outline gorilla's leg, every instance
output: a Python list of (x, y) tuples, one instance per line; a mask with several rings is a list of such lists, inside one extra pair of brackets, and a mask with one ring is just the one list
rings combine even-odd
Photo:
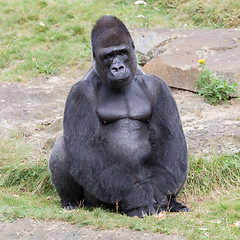
[(83, 199), (83, 190), (81, 186), (72, 178), (69, 172), (70, 166), (70, 162), (67, 156), (64, 145), (64, 139), (65, 138), (61, 137), (56, 140), (56, 141), (53, 147), (49, 162), (49, 167), (51, 174), (51, 178), (52, 182), (55, 187), (58, 194), (61, 199), (62, 207), (68, 210), (71, 210), (78, 207), (82, 203)]
[(136, 175), (132, 175), (132, 174), (117, 166), (113, 166), (105, 169), (102, 173), (100, 177), (100, 181), (101, 181), (105, 191), (112, 194), (110, 196), (109, 202), (116, 202), (116, 198), (117, 199), (121, 211), (125, 212), (129, 216), (133, 217), (134, 216), (142, 217), (145, 215), (150, 215), (154, 213), (154, 205), (153, 190), (150, 184), (148, 177), (142, 172)]

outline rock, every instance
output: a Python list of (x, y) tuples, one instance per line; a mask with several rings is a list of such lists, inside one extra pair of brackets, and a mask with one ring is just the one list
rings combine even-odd
[(235, 98), (230, 100), (228, 104), (221, 104), (214, 106), (208, 104), (200, 97), (192, 92), (174, 89), (172, 88), (172, 93), (177, 103), (188, 147), (188, 151), (190, 155), (201, 156), (210, 156), (213, 154), (225, 154), (240, 153), (240, 112), (236, 109), (240, 109), (240, 100)]
[(238, 95), (240, 95), (240, 29), (207, 29), (197, 30), (175, 29), (159, 29), (155, 30), (147, 29), (136, 29), (131, 31), (135, 44), (136, 50), (141, 56), (140, 63), (150, 60), (143, 66), (143, 71), (147, 73), (156, 75), (166, 81), (169, 86), (185, 90), (196, 91), (195, 84), (199, 71), (198, 68), (198, 60), (204, 58), (209, 69), (224, 77), (230, 82), (235, 82), (239, 85), (238, 90)]
[(53, 145), (56, 138), (62, 135), (62, 120), (66, 99), (72, 85), (76, 83), (83, 74), (82, 71), (73, 68), (57, 76), (53, 76), (49, 77), (41, 76), (32, 80), (33, 81), (19, 83), (17, 82), (0, 82), (0, 137), (9, 138), (14, 128), (14, 132), (21, 132), (21, 134), (28, 138), (30, 143), (36, 145), (40, 148), (47, 151), (52, 148)]
[(63, 117), (57, 119), (43, 131), (49, 135), (49, 137), (44, 144), (42, 148), (43, 149), (47, 150), (52, 149), (52, 148), (54, 144), (56, 139), (63, 135), (63, 126), (62, 128), (63, 122)]
[(47, 127), (44, 131), (49, 134), (55, 134), (60, 131), (62, 132), (63, 118), (64, 117), (59, 117), (61, 118), (57, 119)]
[[(49, 137), (46, 141), (42, 147), (42, 149), (47, 151), (52, 149), (55, 142), (57, 138), (61, 137), (62, 135), (62, 131), (60, 131), (54, 134), (49, 136)], [(47, 138), (46, 136), (45, 138)]]

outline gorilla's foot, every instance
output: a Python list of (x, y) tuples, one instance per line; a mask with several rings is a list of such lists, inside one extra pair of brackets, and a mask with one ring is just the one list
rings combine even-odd
[(66, 210), (71, 211), (75, 209), (80, 207), (81, 205), (82, 204), (75, 199), (63, 199), (61, 200), (62, 204), (62, 208)]
[(188, 208), (186, 208), (188, 207), (179, 202), (175, 201), (171, 201), (169, 208), (170, 211), (173, 212), (192, 212), (192, 210)]
[(155, 211), (153, 207), (139, 207), (141, 208), (136, 208), (131, 210), (127, 212), (127, 215), (130, 217), (136, 217), (143, 218), (148, 215), (152, 215), (156, 212)]

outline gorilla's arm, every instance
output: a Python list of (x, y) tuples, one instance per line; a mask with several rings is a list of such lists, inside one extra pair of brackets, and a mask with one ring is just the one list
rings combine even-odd
[(145, 88), (152, 102), (153, 110), (153, 114), (149, 123), (153, 157), (150, 166), (153, 177), (154, 184), (159, 192), (159, 196), (163, 193), (171, 196), (174, 198), (182, 188), (186, 179), (188, 166), (186, 143), (176, 103), (166, 83), (157, 77), (148, 75), (143, 75)]
[[(95, 196), (100, 200), (109, 204), (114, 204), (118, 201), (122, 210), (126, 212), (139, 207), (146, 206), (144, 210), (152, 208), (154, 200), (152, 190), (150, 187), (146, 188), (143, 184), (139, 184), (135, 178), (131, 173), (127, 173), (120, 168), (119, 168), (117, 163), (114, 163), (114, 159), (107, 160), (104, 141), (102, 138), (101, 125), (96, 113), (96, 93), (97, 83), (92, 81), (87, 80), (87, 81), (77, 83), (71, 90), (66, 103), (64, 118), (64, 138), (67, 154), (70, 158), (71, 164), (70, 172), (74, 178), (86, 191)], [(90, 74), (89, 79), (95, 79), (94, 74)]]

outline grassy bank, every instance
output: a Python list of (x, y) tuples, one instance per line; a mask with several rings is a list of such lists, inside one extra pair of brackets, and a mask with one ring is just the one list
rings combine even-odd
[[(102, 229), (129, 228), (137, 231), (146, 230), (163, 233), (183, 235), (190, 239), (237, 239), (240, 234), (240, 228), (234, 225), (240, 218), (240, 154), (225, 155), (202, 158), (190, 157), (190, 164), (188, 181), (179, 198), (195, 211), (191, 213), (167, 213), (158, 217), (153, 216), (142, 219), (135, 219), (99, 208), (78, 209), (72, 212), (62, 211), (57, 195), (50, 182), (47, 163), (48, 155), (30, 142), (27, 136), (14, 132), (7, 138), (0, 137), (0, 220), (13, 221), (17, 218), (34, 218), (46, 220), (48, 219), (68, 221), (81, 226), (86, 226), (90, 225)], [(177, 0), (147, 1), (147, 6), (134, 4), (135, 1), (101, 1), (85, 0), (81, 1), (65, 0), (58, 1), (54, 0), (11, 0), (0, 2), (0, 81), (14, 81), (23, 82), (42, 75), (51, 75), (58, 74), (68, 67), (86, 69), (91, 63), (90, 31), (93, 24), (101, 16), (107, 14), (115, 15), (124, 21), (129, 28), (141, 27), (150, 28), (211, 28), (240, 27), (240, 2), (232, 0), (193, 1)]]
[(0, 140), (0, 219), (14, 221), (15, 218), (34, 218), (46, 220), (50, 219), (68, 221), (78, 224), (80, 226), (86, 226), (90, 225), (102, 229), (127, 228), (139, 231), (144, 230), (148, 230), (162, 233), (183, 235), (190, 239), (237, 239), (240, 232), (240, 228), (234, 225), (240, 218), (240, 154), (213, 156), (208, 159), (190, 157), (189, 177), (185, 187), (179, 197), (184, 202), (195, 211), (191, 213), (166, 213), (159, 217), (153, 216), (142, 219), (135, 219), (99, 208), (93, 208), (81, 209), (71, 212), (62, 211), (59, 200), (50, 182), (47, 166), (47, 155), (40, 154), (39, 150), (28, 144), (27, 140), (17, 135), (13, 135), (11, 138)]
[[(6, 139), (3, 136), (0, 141), (0, 172), (1, 176), (0, 181), (0, 186), (5, 187), (16, 187), (16, 190), (36, 193), (41, 194), (53, 194), (53, 189), (50, 183), (48, 169), (48, 155), (43, 153), (39, 150), (27, 143), (27, 139), (24, 139), (21, 135), (15, 134)], [(183, 191), (183, 196), (185, 193), (188, 197), (190, 195), (197, 198), (209, 193), (219, 191), (224, 191), (232, 188), (233, 187), (240, 187), (240, 152), (239, 154), (212, 156), (207, 158), (199, 157), (198, 158), (190, 157), (189, 162), (189, 170), (187, 183)]]
[(9, 1), (0, 1), (0, 81), (26, 81), (42, 74), (56, 74), (65, 69), (66, 67), (76, 65), (81, 68), (88, 67), (91, 61), (90, 36), (90, 30), (95, 21), (101, 16), (107, 14), (115, 15), (124, 21), (128, 27), (133, 28), (137, 27), (154, 28), (171, 28), (175, 27), (184, 28), (215, 28), (236, 27), (240, 26), (240, 2), (232, 0), (226, 1), (219, 0), (207, 1), (199, 1), (195, 0), (189, 1), (184, 0), (160, 1), (146, 1), (148, 5), (136, 5), (134, 1), (109, 1), (87, 0), (83, 1), (63, 0), (59, 1), (9, 0)]
[(29, 218), (47, 220), (61, 220), (71, 222), (81, 226), (93, 226), (99, 229), (104, 229), (127, 228), (137, 231), (149, 230), (155, 233), (161, 233), (182, 235), (191, 240), (208, 239), (238, 239), (239, 235), (239, 228), (234, 225), (239, 219), (240, 204), (239, 201), (239, 189), (233, 189), (221, 196), (218, 195), (214, 201), (207, 199), (203, 201), (199, 200), (191, 203), (193, 207), (194, 211), (188, 214), (180, 213), (168, 213), (160, 217), (153, 216), (142, 219), (138, 219), (130, 218), (124, 215), (109, 212), (100, 208), (90, 209), (80, 209), (69, 212), (63, 211), (60, 207), (58, 199), (55, 196), (50, 198), (45, 195), (41, 196), (24, 193), (16, 194), (15, 190), (8, 190), (0, 188), (0, 214), (2, 219), (12, 221), (16, 218)]

